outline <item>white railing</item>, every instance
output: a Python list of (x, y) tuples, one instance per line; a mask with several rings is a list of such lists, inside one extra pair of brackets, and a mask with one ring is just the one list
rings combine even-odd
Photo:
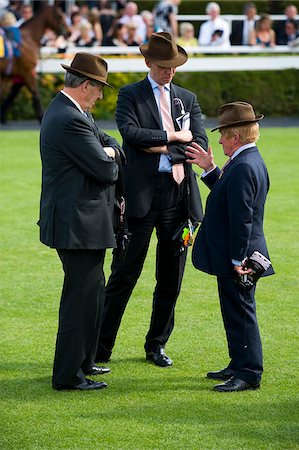
[[(209, 56), (201, 58), (199, 57), (190, 57), (184, 65), (177, 68), (177, 72), (211, 72), (238, 71), (269, 70), (299, 69), (299, 56), (280, 55), (282, 56), (231, 56), (215, 57)], [(133, 57), (124, 59), (121, 55), (117, 57), (106, 57), (110, 73), (121, 72), (127, 73), (132, 72), (147, 72), (148, 69), (142, 57)], [(73, 59), (73, 55), (69, 55), (62, 59), (46, 59), (38, 61), (37, 71), (40, 73), (56, 73), (65, 72), (60, 63), (69, 65)]]
[[(226, 47), (208, 46), (184, 47), (188, 54), (192, 55), (209, 54), (262, 54), (260, 55), (269, 54), (295, 54), (299, 53), (299, 45), (295, 47), (281, 45), (279, 45), (272, 48), (263, 48), (259, 46), (230, 46)], [(123, 46), (118, 47), (110, 46), (106, 47), (102, 46), (81, 48), (72, 46), (66, 48), (65, 54), (75, 54), (78, 52), (85, 52), (93, 54), (106, 55), (141, 55), (140, 51), (138, 46), (131, 46), (133, 47)], [(58, 49), (55, 47), (42, 47), (40, 51), (41, 58), (44, 58), (58, 54)], [(63, 58), (63, 53), (61, 55)]]

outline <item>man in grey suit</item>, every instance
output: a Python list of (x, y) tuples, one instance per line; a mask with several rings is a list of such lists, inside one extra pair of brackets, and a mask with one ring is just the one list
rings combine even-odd
[(116, 247), (113, 224), (115, 188), (119, 170), (116, 160), (121, 149), (116, 140), (98, 130), (89, 111), (97, 100), (103, 98), (103, 88), (107, 84), (107, 64), (101, 57), (78, 52), (70, 66), (61, 65), (67, 70), (65, 77), (65, 87), (52, 101), (46, 111), (41, 125), (40, 146), (42, 165), (42, 187), (40, 207), (40, 240), (46, 245), (57, 250), (65, 274), (59, 314), (59, 323), (53, 372), (53, 388), (59, 390), (65, 389), (88, 390), (104, 388), (108, 384), (87, 379), (84, 375), (100, 375), (110, 372), (109, 368), (95, 366), (95, 354), (105, 293), (103, 265), (106, 248)]
[[(207, 200), (205, 216), (196, 238), (193, 249), (193, 264), (199, 270), (217, 276), (218, 290), (221, 308), (227, 339), (230, 361), (226, 368), (208, 373), (207, 378), (225, 381), (213, 387), (216, 391), (227, 392), (259, 389), (263, 368), (262, 347), (256, 315), (255, 294), (256, 283), (252, 283), (251, 289), (245, 288), (241, 281), (253, 272), (247, 261), (255, 251), (263, 255), (262, 261), (269, 257), (263, 230), (264, 207), (269, 186), (269, 179), (267, 169), (256, 145), (259, 134), (259, 126), (257, 122), (262, 119), (264, 115), (256, 115), (251, 104), (238, 101), (223, 105), (220, 109), (218, 128), (221, 136), (219, 141), (229, 159), (222, 169), (215, 165), (211, 147), (206, 153), (198, 144), (193, 142), (186, 153), (190, 158), (188, 162), (197, 164), (205, 170), (201, 178), (211, 190)], [(274, 273), (271, 264), (263, 275), (270, 275)]]

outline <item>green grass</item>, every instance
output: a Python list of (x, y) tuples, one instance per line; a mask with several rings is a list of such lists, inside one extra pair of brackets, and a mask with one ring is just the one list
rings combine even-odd
[[(299, 187), (298, 129), (262, 129), (259, 147), (270, 171), (271, 187), (266, 208), (265, 229), (269, 248), (276, 275), (260, 281), (257, 292), (258, 315), (264, 350), (265, 370), (261, 391), (230, 394), (215, 393), (211, 389), (214, 383), (204, 377), (207, 371), (224, 367), (228, 361), (225, 337), (218, 302), (215, 279), (193, 269), (189, 256), (181, 294), (176, 308), (176, 325), (166, 349), (175, 362), (171, 369), (161, 369), (144, 362), (143, 342), (149, 322), (154, 282), (154, 237), (142, 275), (126, 310), (110, 365), (112, 372), (107, 378), (108, 390), (87, 393), (52, 391), (51, 374), (60, 294), (63, 276), (56, 252), (40, 244), (37, 226), (41, 170), (38, 146), (38, 132), (1, 132), (1, 308), (0, 312), (1, 334), (0, 388), (1, 392), (0, 421), (0, 448), (7, 449), (228, 449), (298, 449), (298, 339), (297, 335), (298, 281), (298, 209)], [(217, 162), (225, 161), (220, 147), (216, 142), (218, 135), (209, 133)], [(106, 273), (108, 277), (110, 253), (108, 251)], [(201, 182), (203, 197), (208, 191)]]

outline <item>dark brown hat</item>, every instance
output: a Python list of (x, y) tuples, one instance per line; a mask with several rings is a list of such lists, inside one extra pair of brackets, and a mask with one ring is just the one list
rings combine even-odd
[(227, 103), (221, 106), (219, 110), (219, 115), (218, 117), (219, 125), (215, 128), (211, 130), (212, 132), (222, 128), (229, 127), (257, 122), (265, 116), (261, 114), (256, 115), (254, 109), (252, 105), (248, 103), (240, 101), (235, 102)]
[(70, 66), (65, 65), (61, 64), (62, 67), (68, 71), (77, 75), (82, 75), (90, 79), (98, 81), (112, 88), (112, 86), (107, 83), (108, 67), (106, 61), (99, 56), (81, 52), (78, 52), (75, 56)]
[(139, 47), (142, 54), (145, 58), (162, 67), (169, 68), (173, 68), (182, 65), (188, 60), (188, 56), (186, 52), (183, 48), (176, 44), (174, 37), (170, 33), (166, 32), (160, 32), (156, 33), (153, 33), (150, 38), (148, 44), (144, 44)]

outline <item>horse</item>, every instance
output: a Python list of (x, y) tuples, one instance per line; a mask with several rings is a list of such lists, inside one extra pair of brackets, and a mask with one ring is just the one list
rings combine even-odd
[(32, 96), (32, 104), (38, 119), (41, 122), (43, 114), (43, 109), (39, 97), (37, 81), (35, 70), (37, 63), (39, 54), (39, 50), (41, 46), (41, 40), (47, 29), (51, 29), (58, 35), (62, 35), (67, 38), (70, 35), (68, 26), (65, 21), (63, 12), (57, 4), (49, 5), (44, 3), (32, 18), (24, 22), (20, 27), (21, 36), (20, 57), (13, 57), (11, 70), (7, 73), (8, 66), (12, 62), (5, 58), (0, 60), (0, 66), (1, 78), (12, 80), (12, 85), (9, 93), (7, 97), (3, 102), (1, 106), (1, 122), (6, 123), (6, 112), (11, 105), (18, 94), (22, 86), (26, 86), (29, 90)]

